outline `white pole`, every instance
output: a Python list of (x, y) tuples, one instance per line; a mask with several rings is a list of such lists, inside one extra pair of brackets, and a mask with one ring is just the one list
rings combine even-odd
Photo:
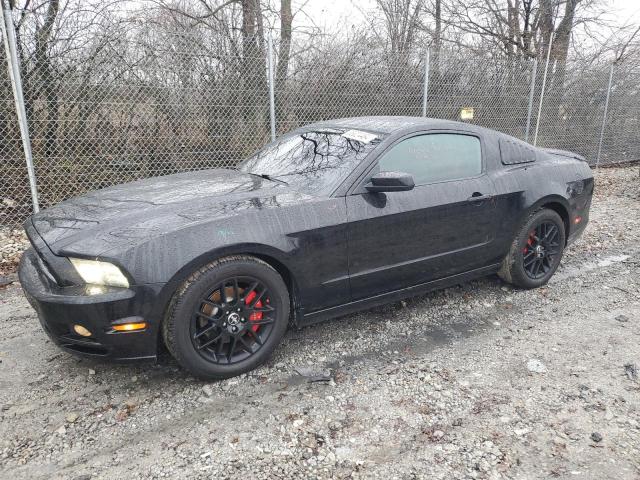
[(541, 113), (546, 83), (551, 51), (553, 43), (554, 32), (552, 32), (549, 43), (546, 61), (543, 78), (542, 89), (541, 88), (540, 98), (537, 117), (534, 137), (534, 141), (533, 145), (537, 147), (537, 142), (539, 127)]
[(612, 86), (612, 82), (614, 70), (614, 63), (611, 64), (608, 83), (607, 93), (605, 103), (603, 118), (600, 136), (597, 154), (596, 165), (595, 171), (597, 173), (600, 160), (603, 141), (606, 125), (610, 96)]
[(531, 117), (532, 113), (533, 104), (534, 100), (535, 86), (537, 74), (537, 59), (534, 59), (531, 77), (530, 93), (529, 100), (527, 119), (525, 134), (525, 142), (528, 142), (530, 130)]
[(39, 205), (36, 178), (33, 163), (31, 146), (28, 126), (24, 101), (20, 71), (16, 45), (15, 31), (13, 25), (13, 21), (10, 9), (3, 9), (2, 31), (7, 59), (8, 69), (10, 77), (21, 135), (31, 192), (33, 208), (34, 213), (39, 212)]
[(275, 114), (275, 103), (274, 80), (273, 44), (271, 34), (268, 37), (268, 73), (269, 91), (270, 113), (270, 121), (271, 137), (271, 141), (275, 141), (276, 137)]
[(427, 49), (425, 63), (424, 86), (423, 98), (422, 109), (422, 117), (426, 117), (428, 98), (429, 79), (430, 61), (430, 49)]

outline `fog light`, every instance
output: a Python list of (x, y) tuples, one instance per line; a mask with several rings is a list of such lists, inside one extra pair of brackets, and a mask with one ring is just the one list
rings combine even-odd
[(115, 331), (126, 332), (141, 330), (146, 329), (146, 322), (138, 322), (134, 323), (129, 323), (115, 324), (111, 326)]
[(582, 221), (582, 217), (580, 216), (576, 216), (574, 219), (574, 224), (578, 224)]
[(77, 324), (73, 326), (73, 330), (79, 335), (85, 337), (90, 337), (92, 334), (89, 330), (84, 327), (80, 325)]

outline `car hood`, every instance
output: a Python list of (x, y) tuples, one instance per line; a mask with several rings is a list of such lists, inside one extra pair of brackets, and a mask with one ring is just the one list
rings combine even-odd
[(234, 170), (224, 169), (212, 169), (151, 178), (106, 188), (64, 201), (32, 216), (31, 220), (36, 230), (55, 255), (68, 254), (99, 255), (111, 249), (128, 244), (136, 244), (149, 238), (197, 223), (239, 214), (243, 211), (273, 207), (310, 198), (289, 188), (284, 184)]

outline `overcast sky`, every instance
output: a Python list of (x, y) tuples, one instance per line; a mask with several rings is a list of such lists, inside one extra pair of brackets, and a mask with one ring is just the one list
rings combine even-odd
[[(375, 0), (294, 0), (294, 10), (303, 5), (307, 15), (298, 14), (295, 19), (295, 23), (299, 26), (311, 24), (311, 20), (324, 31), (330, 32), (351, 24), (361, 24), (366, 20), (361, 11), (367, 12), (373, 8)], [(620, 25), (632, 23), (640, 24), (640, 0), (609, 0), (611, 7), (611, 19)]]

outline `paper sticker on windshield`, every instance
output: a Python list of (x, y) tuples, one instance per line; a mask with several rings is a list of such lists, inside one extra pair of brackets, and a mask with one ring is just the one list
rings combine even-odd
[(369, 143), (377, 138), (377, 135), (370, 133), (362, 131), (356, 130), (348, 130), (341, 135), (346, 138), (358, 141), (365, 144)]

